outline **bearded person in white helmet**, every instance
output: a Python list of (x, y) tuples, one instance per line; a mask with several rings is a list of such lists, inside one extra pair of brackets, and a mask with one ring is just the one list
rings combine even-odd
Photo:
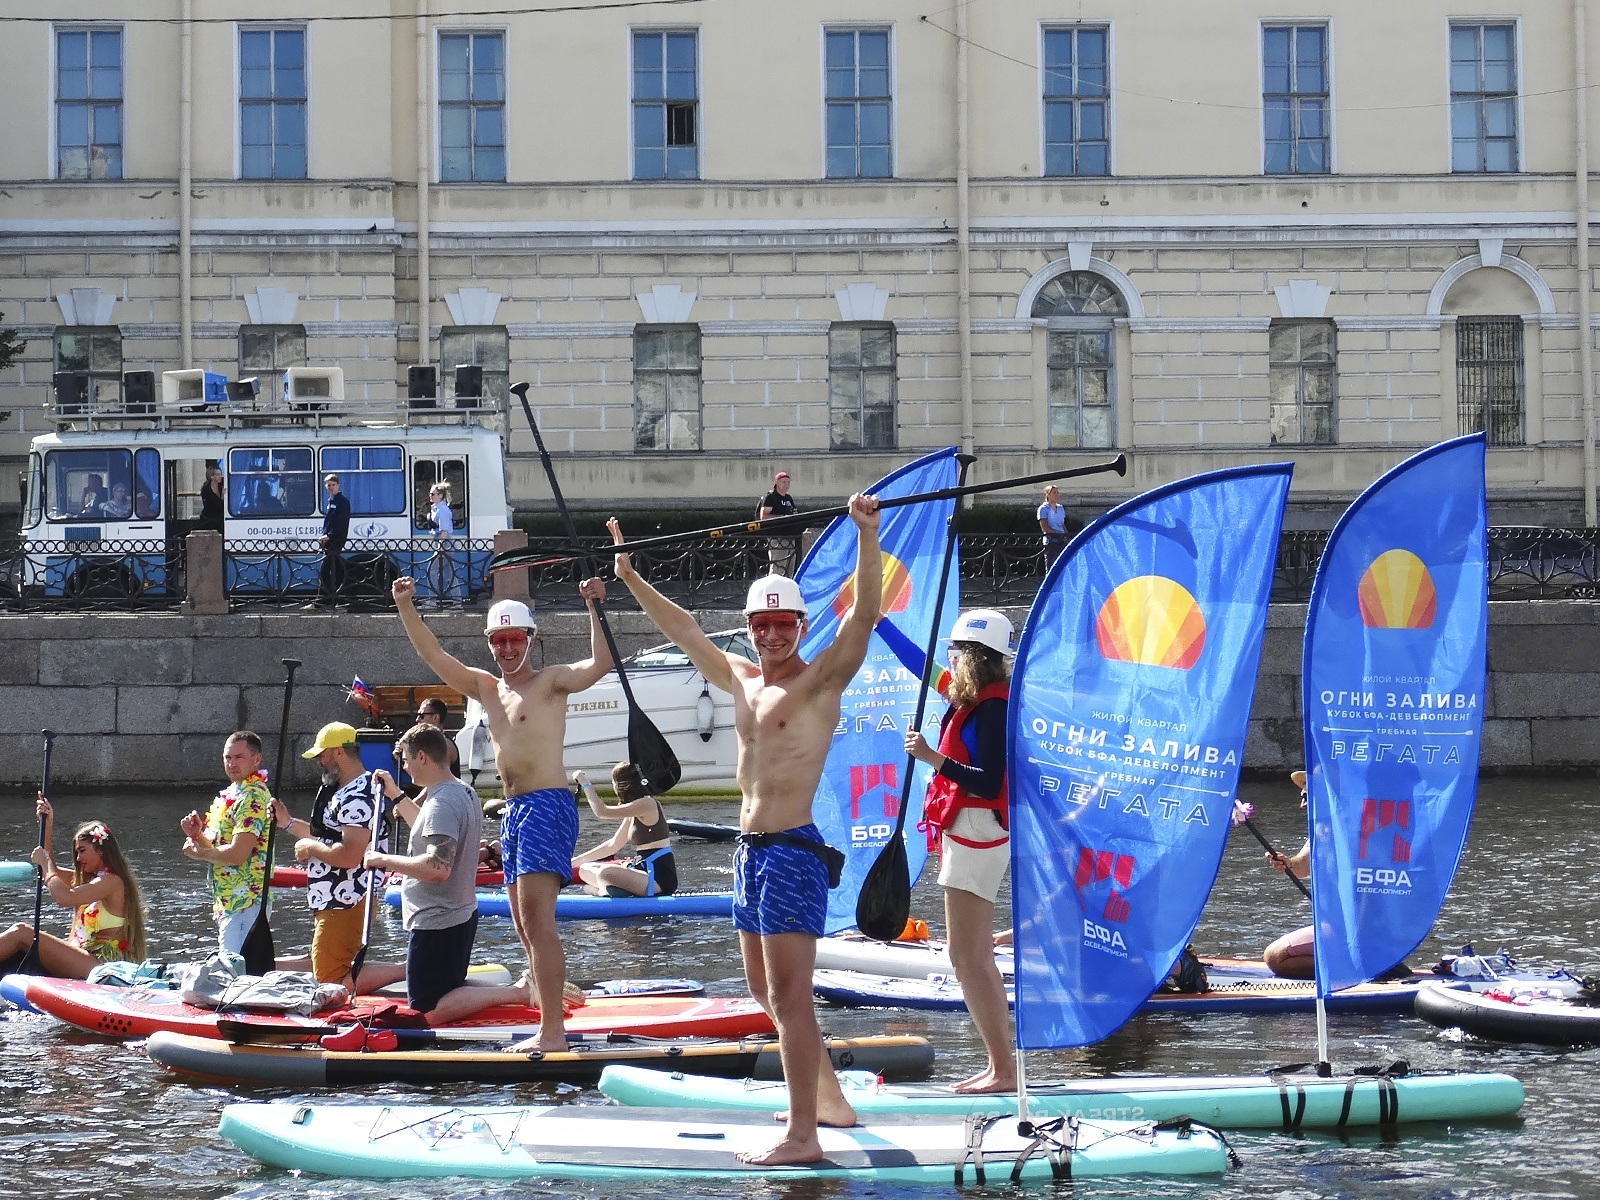
[(537, 628), (530, 606), (517, 600), (500, 600), (490, 607), (484, 634), (501, 676), (465, 665), (446, 652), (415, 609), (416, 580), (405, 576), (395, 581), (391, 591), (402, 623), (418, 654), (444, 684), (482, 702), (507, 800), (502, 836), (503, 866), (513, 922), (530, 963), (530, 1002), (540, 1007), (540, 1034), (514, 1050), (567, 1050), (563, 1006), (565, 959), (555, 919), (556, 896), (570, 877), (578, 830), (577, 812), (568, 788), (562, 755), (568, 696), (593, 685), (614, 666), (592, 603), (604, 599), (605, 585), (598, 577), (584, 581), (578, 590), (590, 607), (591, 657), (578, 662), (535, 669), (528, 664)]
[[(832, 643), (808, 663), (798, 653), (806, 628), (807, 607), (795, 580), (774, 573), (751, 584), (744, 613), (759, 662), (717, 649), (689, 613), (662, 596), (635, 571), (627, 554), (616, 555), (616, 573), (662, 632), (682, 649), (709, 681), (733, 695), (738, 743), (738, 778), (742, 794), (740, 844), (735, 853), (735, 922), (750, 990), (772, 1016), (780, 1037), (780, 1056), (791, 1096), (785, 1136), (767, 1152), (740, 1158), (763, 1166), (816, 1161), (822, 1157), (817, 1124), (850, 1127), (856, 1121), (823, 1048), (812, 996), (812, 973), (827, 907), (831, 855), (812, 819), (812, 802), (840, 714), (841, 694), (863, 662), (881, 605), (882, 573), (877, 498), (855, 494), (848, 507), (859, 536), (853, 602)], [(607, 524), (616, 542), (624, 540), (615, 518)]]

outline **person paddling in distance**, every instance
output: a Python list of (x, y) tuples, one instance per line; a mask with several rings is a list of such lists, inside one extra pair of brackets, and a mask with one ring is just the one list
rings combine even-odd
[(554, 1051), (567, 1049), (563, 1008), (565, 958), (555, 918), (555, 902), (561, 886), (570, 881), (578, 829), (576, 808), (566, 782), (562, 758), (568, 695), (592, 687), (613, 665), (593, 604), (605, 597), (604, 581), (592, 577), (578, 588), (590, 611), (591, 656), (578, 662), (535, 669), (528, 664), (537, 630), (530, 606), (518, 600), (500, 600), (490, 607), (484, 634), (501, 675), (464, 665), (444, 650), (415, 608), (416, 581), (406, 576), (395, 581), (391, 591), (402, 623), (418, 655), (443, 683), (483, 704), (498, 769), (508, 797), (501, 837), (504, 872), (512, 920), (529, 961), (529, 1002), (541, 1010), (540, 1034), (514, 1049)]
[[(679, 884), (669, 828), (663, 806), (649, 792), (637, 766), (630, 762), (619, 762), (612, 770), (612, 782), (619, 804), (609, 806), (602, 801), (584, 771), (573, 772), (573, 781), (582, 789), (592, 813), (600, 820), (620, 822), (611, 838), (573, 858), (573, 867), (589, 890), (596, 895), (616, 894), (609, 889), (640, 897), (674, 894)], [(630, 843), (636, 852), (624, 862), (609, 861)]]
[[(790, 1095), (786, 1135), (767, 1152), (739, 1157), (758, 1166), (812, 1162), (822, 1157), (817, 1124), (848, 1127), (856, 1121), (823, 1048), (811, 993), (817, 938), (823, 933), (833, 855), (812, 822), (811, 805), (840, 715), (841, 694), (863, 662), (881, 604), (882, 574), (877, 498), (852, 495), (848, 512), (859, 533), (853, 602), (833, 641), (809, 663), (799, 655), (808, 611), (798, 585), (786, 576), (770, 575), (752, 583), (744, 610), (758, 663), (717, 649), (690, 614), (658, 593), (634, 569), (628, 554), (615, 555), (616, 574), (663, 633), (684, 651), (709, 682), (733, 695), (741, 794), (740, 843), (735, 852), (735, 918), (748, 985), (778, 1027), (781, 1060)], [(624, 540), (617, 520), (607, 522), (615, 542)]]
[[(66, 940), (39, 930), (37, 962), (41, 972), (57, 978), (85, 979), (97, 964), (123, 960), (142, 961), (147, 953), (144, 912), (139, 887), (123, 852), (106, 825), (97, 821), (81, 825), (73, 836), (73, 867), (69, 873), (56, 865), (52, 851), (53, 807), (41, 792), (36, 799), (36, 814), (44, 820), (44, 841), (32, 852), (31, 861), (41, 870), (45, 889), (53, 902), (75, 910), (71, 932)], [(23, 964), (36, 933), (32, 924), (16, 923), (0, 935), (0, 975), (14, 972)]]
[[(933, 768), (923, 808), (931, 848), (939, 850), (949, 954), (970, 1014), (989, 1056), (986, 1069), (954, 1085), (955, 1092), (1008, 1092), (1016, 1089), (1009, 1011), (1003, 981), (994, 958), (994, 903), (1009, 865), (1009, 846), (1005, 732), (1009, 693), (1009, 659), (1015, 655), (1013, 623), (997, 610), (980, 609), (961, 614), (948, 636), (950, 669), (936, 669), (931, 684), (950, 704), (941, 721), (937, 748), (930, 746), (919, 730), (906, 733), (906, 753)], [(886, 619), (879, 631), (902, 662), (913, 669), (927, 670), (924, 653)]]
[(430, 1026), (447, 1025), (495, 1004), (521, 1004), (527, 1000), (527, 988), (468, 986), (467, 977), (479, 919), (476, 902), (477, 846), (482, 827), (482, 805), (474, 790), (450, 774), (447, 737), (433, 725), (419, 724), (406, 731), (395, 745), (396, 760), (423, 790), (417, 800), (406, 795), (386, 770), (372, 772), (384, 794), (410, 828), (409, 855), (366, 852), (363, 868), (401, 875), (402, 923), (410, 935), (406, 961), (408, 1006), (425, 1015)]

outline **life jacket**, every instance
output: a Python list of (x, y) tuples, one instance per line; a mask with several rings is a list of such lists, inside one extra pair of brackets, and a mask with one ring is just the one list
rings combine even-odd
[[(918, 827), (926, 831), (930, 851), (937, 848), (940, 834), (946, 834), (962, 845), (977, 849), (991, 848), (1005, 844), (1008, 838), (979, 842), (947, 834), (962, 809), (987, 809), (995, 813), (1003, 830), (1008, 828), (1008, 781), (1003, 780), (998, 794), (993, 800), (972, 796), (953, 781), (936, 772), (930, 781), (925, 798), (923, 819)], [(1009, 682), (1003, 680), (985, 686), (970, 704), (953, 707), (942, 717), (937, 750), (941, 755), (963, 765), (970, 765), (970, 755), (961, 735), (967, 721), (979, 705), (990, 699), (1009, 699)]]

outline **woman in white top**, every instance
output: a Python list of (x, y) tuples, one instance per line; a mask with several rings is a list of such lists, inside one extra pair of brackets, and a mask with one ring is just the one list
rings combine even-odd
[(449, 502), (450, 484), (442, 481), (434, 484), (429, 493), (429, 520), (432, 527), (435, 553), (429, 572), (434, 588), (435, 604), (456, 604), (460, 598), (457, 593), (456, 569), (451, 548), (453, 537), (453, 516)]

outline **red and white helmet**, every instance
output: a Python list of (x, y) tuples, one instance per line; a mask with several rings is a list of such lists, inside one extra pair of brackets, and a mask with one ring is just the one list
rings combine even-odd
[(771, 574), (753, 582), (748, 591), (744, 614), (748, 616), (764, 612), (788, 611), (805, 617), (808, 611), (805, 601), (797, 584), (792, 578), (779, 574)]
[(486, 636), (501, 629), (516, 628), (527, 630), (530, 635), (538, 628), (530, 605), (519, 600), (505, 599), (493, 604), (488, 611), (485, 632)]

